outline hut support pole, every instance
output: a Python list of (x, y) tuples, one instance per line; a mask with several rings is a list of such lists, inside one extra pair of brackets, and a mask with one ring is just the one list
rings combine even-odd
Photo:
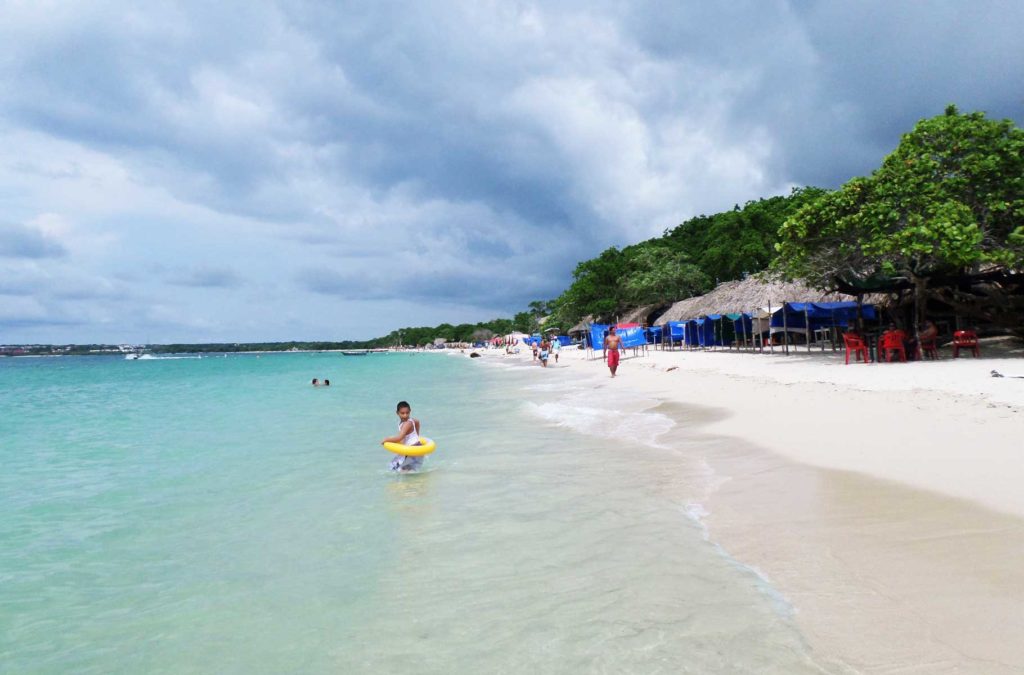
[(781, 309), (783, 318), (783, 325), (784, 331), (783, 336), (783, 344), (784, 354), (788, 356), (789, 352), (788, 325), (787, 318), (786, 307), (786, 303), (784, 302)]
[(807, 348), (809, 354), (811, 350), (811, 327), (809, 319), (809, 313), (806, 307), (804, 311), (805, 317), (805, 325), (807, 332), (806, 336)]
[[(832, 308), (831, 313), (830, 341), (834, 353), (836, 349), (835, 342), (836, 344), (836, 333), (835, 310)], [(822, 351), (824, 351), (824, 346), (822, 343)]]
[(772, 314), (772, 310), (770, 301), (769, 299), (768, 306), (768, 319), (769, 349), (771, 354), (774, 354), (774, 342), (773, 337), (771, 332)]

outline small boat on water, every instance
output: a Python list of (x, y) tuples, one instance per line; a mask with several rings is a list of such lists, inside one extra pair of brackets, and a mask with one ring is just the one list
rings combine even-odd
[(345, 356), (366, 356), (371, 352), (368, 350), (342, 350), (341, 354)]

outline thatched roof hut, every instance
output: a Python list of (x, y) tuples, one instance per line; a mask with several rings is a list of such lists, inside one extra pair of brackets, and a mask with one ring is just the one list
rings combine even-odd
[(668, 307), (667, 303), (657, 303), (638, 307), (626, 313), (618, 318), (618, 323), (637, 323), (645, 326), (653, 322), (649, 321)]
[(567, 334), (571, 336), (577, 333), (586, 333), (590, 324), (593, 322), (593, 315), (588, 315), (567, 331)]
[(787, 282), (776, 279), (751, 276), (743, 280), (722, 283), (706, 295), (692, 297), (675, 303), (665, 312), (651, 323), (655, 325), (662, 325), (670, 321), (683, 321), (711, 314), (748, 312), (771, 305), (773, 308), (781, 306), (783, 302), (825, 302), (854, 301), (855, 297), (838, 293), (826, 293), (812, 288), (800, 282)]

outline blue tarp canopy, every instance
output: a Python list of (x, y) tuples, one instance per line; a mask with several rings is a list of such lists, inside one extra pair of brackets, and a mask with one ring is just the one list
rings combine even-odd
[[(617, 328), (617, 334), (621, 339), (621, 346), (627, 348), (638, 347), (648, 344), (645, 331), (641, 326)], [(592, 324), (589, 330), (588, 337), (592, 349), (603, 349), (604, 339), (608, 331), (611, 326), (607, 324)]]
[(561, 346), (571, 346), (572, 342), (570, 336), (560, 336), (555, 336), (554, 340), (557, 340)]
[(684, 330), (685, 322), (674, 321), (670, 321), (665, 326), (669, 338), (674, 341), (682, 341), (684, 338)]
[(732, 321), (733, 329), (737, 336), (751, 336), (753, 328), (752, 317), (749, 313), (729, 313), (725, 315), (727, 319)]
[(591, 324), (589, 328), (588, 337), (591, 349), (603, 349), (604, 338), (610, 326), (607, 324)]
[(621, 343), (622, 347), (630, 348), (643, 346), (648, 344), (645, 333), (645, 331), (641, 326), (631, 327), (617, 329), (617, 334), (621, 339)]
[[(808, 318), (812, 329), (833, 326), (846, 326), (856, 318), (857, 303), (849, 300), (844, 302), (796, 303), (785, 303), (782, 309), (772, 314), (770, 326), (774, 328), (782, 327), (784, 323), (783, 312), (785, 312), (785, 325), (789, 328), (806, 329)], [(874, 320), (877, 316), (875, 308), (872, 304), (865, 304), (861, 307), (863, 319)]]
[(692, 346), (696, 346), (700, 345), (699, 336), (699, 329), (698, 320), (693, 319), (684, 322), (684, 344)]
[(697, 331), (697, 343), (701, 346), (721, 346), (725, 343), (722, 338), (722, 326), (718, 325), (723, 315), (717, 314), (711, 314), (696, 320)]

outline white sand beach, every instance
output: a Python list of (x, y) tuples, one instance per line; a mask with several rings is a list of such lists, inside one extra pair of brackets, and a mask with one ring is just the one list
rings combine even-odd
[[(1024, 663), (1024, 572), (1018, 563), (1024, 556), (1024, 377), (1024, 360), (1005, 343), (983, 345), (984, 358), (951, 359), (947, 349), (939, 362), (843, 365), (843, 352), (794, 350), (790, 355), (727, 352), (653, 351), (624, 359), (614, 380), (600, 359), (587, 360), (587, 352), (563, 348), (558, 366), (537, 370), (538, 378), (584, 377), (597, 386), (622, 388), (686, 412), (678, 418), (687, 425), (682, 440), (711, 436), (733, 439), (728, 451), (708, 450), (705, 460), (722, 480), (703, 506), (710, 538), (735, 558), (759, 571), (795, 606), (798, 624), (820, 656), (861, 673), (1021, 673)], [(487, 356), (531, 361), (526, 350), (517, 357)]]

